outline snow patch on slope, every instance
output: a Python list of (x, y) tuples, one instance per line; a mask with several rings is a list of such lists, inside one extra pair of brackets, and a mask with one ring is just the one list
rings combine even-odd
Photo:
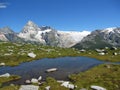
[(43, 34), (47, 33), (51, 31), (51, 29), (49, 29), (42, 31), (38, 31), (38, 32), (35, 36), (35, 38), (39, 40), (40, 42), (45, 43), (45, 41), (42, 37), (42, 33)]
[(102, 32), (106, 33), (107, 34), (111, 33), (110, 32), (114, 33), (114, 29), (117, 27), (110, 27), (112, 28), (107, 28), (101, 31)]
[(79, 42), (86, 36), (92, 32), (88, 31), (84, 31), (80, 32), (70, 31), (58, 31), (58, 33), (62, 34), (66, 35), (65, 34), (69, 35), (70, 38), (74, 38), (72, 39), (76, 41), (74, 42)]
[(4, 41), (8, 41), (8, 40), (5, 36), (4, 34), (0, 33), (0, 40)]

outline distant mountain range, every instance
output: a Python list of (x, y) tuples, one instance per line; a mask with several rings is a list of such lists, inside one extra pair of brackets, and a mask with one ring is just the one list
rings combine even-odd
[(88, 35), (89, 34), (91, 33), (89, 31), (77, 32), (61, 31), (56, 30), (48, 26), (41, 26), (41, 27), (37, 25), (31, 21), (28, 21), (26, 25), (23, 28), (20, 33), (16, 33), (8, 27), (1, 28), (0, 31), (0, 40), (3, 41), (19, 42), (24, 42), (35, 43), (45, 45), (55, 46), (64, 47), (71, 47), (80, 42), (83, 38), (84, 37)]
[(120, 45), (120, 28), (117, 27), (113, 28), (109, 28), (102, 30), (96, 30), (92, 32), (86, 31), (80, 32), (62, 31), (56, 30), (48, 26), (41, 26), (41, 27), (37, 25), (31, 21), (28, 21), (27, 23), (19, 33), (16, 33), (8, 27), (1, 28), (0, 31), (0, 40), (3, 41), (17, 42), (26, 43), (32, 43), (46, 45), (54, 46), (65, 47), (72, 47), (80, 49), (85, 48), (90, 49), (106, 47), (117, 46), (119, 47)]

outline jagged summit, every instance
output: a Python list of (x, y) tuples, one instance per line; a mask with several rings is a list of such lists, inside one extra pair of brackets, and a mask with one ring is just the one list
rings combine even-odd
[(45, 34), (51, 32), (53, 29), (52, 28), (48, 26), (40, 27), (36, 24), (30, 20), (29, 20), (26, 25), (25, 25), (23, 29), (18, 35), (19, 37), (24, 39), (26, 41), (30, 41), (34, 42), (32, 41), (37, 42), (44, 44), (46, 43), (45, 39), (43, 38), (45, 38)]
[(113, 27), (111, 28), (107, 28), (101, 31), (102, 32), (106, 34), (116, 33), (120, 33), (120, 28), (118, 27)]
[(52, 27), (48, 26), (41, 26), (40, 28), (42, 31), (47, 30), (49, 29), (54, 30)]
[(32, 21), (30, 19), (27, 23), (27, 25), (31, 25), (36, 24)]
[(41, 30), (38, 25), (33, 22), (30, 20), (29, 20), (22, 30), (22, 33), (25, 33), (37, 31)]

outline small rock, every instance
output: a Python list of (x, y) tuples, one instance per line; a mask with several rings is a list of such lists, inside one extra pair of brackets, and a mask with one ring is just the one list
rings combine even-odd
[(105, 47), (105, 49), (109, 49), (109, 47)]
[(41, 81), (42, 80), (42, 76), (39, 76), (38, 81)]
[(0, 63), (0, 66), (5, 66), (5, 63)]
[(115, 51), (113, 54), (114, 55), (116, 55), (114, 56), (118, 55)]
[(96, 49), (96, 53), (97, 52), (101, 53), (105, 51), (104, 49)]
[(38, 82), (38, 85), (42, 85), (42, 83), (40, 82)]
[(20, 89), (18, 90), (38, 90), (39, 88), (39, 86), (31, 85), (21, 85)]
[(63, 86), (67, 87), (69, 83), (69, 81), (65, 81), (67, 82), (64, 82), (60, 85)]
[(0, 75), (0, 77), (8, 77), (6, 78), (10, 77), (10, 74), (9, 73), (5, 73), (5, 74)]
[(14, 84), (10, 84), (10, 86), (16, 86)]
[(28, 53), (28, 56), (32, 58), (35, 58), (36, 57), (36, 53), (35, 55), (32, 51), (32, 53)]
[(92, 84), (91, 89), (98, 90), (107, 90), (105, 88), (98, 86), (93, 85)]
[(50, 90), (50, 86), (48, 86), (44, 88), (46, 89), (44, 90)]
[(38, 80), (36, 78), (32, 78), (31, 81), (31, 83), (38, 83)]
[(85, 49), (81, 49), (80, 52), (86, 52), (86, 50)]
[(108, 69), (111, 68), (110, 65), (106, 65), (106, 66)]
[(31, 83), (30, 80), (26, 80), (25, 83), (30, 84)]
[(72, 84), (71, 84), (67, 81), (65, 82), (64, 82), (60, 85), (70, 89), (74, 89), (76, 87)]
[(106, 55), (104, 54), (106, 53), (103, 52), (99, 53), (99, 55)]

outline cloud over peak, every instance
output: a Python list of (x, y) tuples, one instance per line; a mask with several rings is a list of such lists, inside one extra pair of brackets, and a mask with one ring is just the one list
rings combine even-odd
[(7, 8), (8, 3), (0, 3), (0, 9), (3, 8)]

